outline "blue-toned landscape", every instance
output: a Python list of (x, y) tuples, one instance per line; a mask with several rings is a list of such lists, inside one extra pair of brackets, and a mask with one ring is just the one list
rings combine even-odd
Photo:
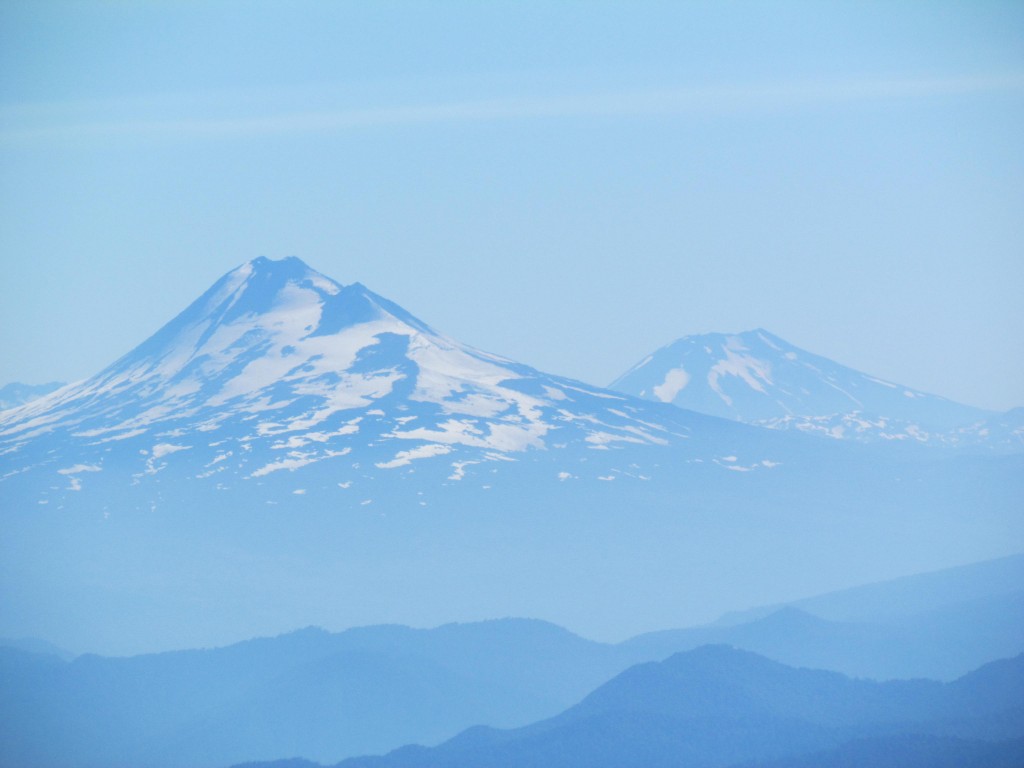
[(1016, 3), (374, 3), (119, 3), (16, 0), (0, 8), (0, 339), (0, 766), (15, 768), (584, 768), (1018, 767), (1024, 765), (1024, 375), (1020, 209), (1024, 209), (1024, 14)]

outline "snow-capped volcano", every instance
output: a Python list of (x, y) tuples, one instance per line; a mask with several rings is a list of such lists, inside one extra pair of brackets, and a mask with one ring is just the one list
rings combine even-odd
[[(428, 463), (456, 481), (473, 465), (514, 460), (535, 451), (593, 453), (624, 445), (653, 447), (676, 444), (689, 436), (689, 416), (532, 369), (456, 342), (360, 284), (340, 285), (292, 257), (276, 262), (261, 257), (230, 272), (159, 332), (98, 374), (0, 417), (0, 444), (7, 477), (44, 473), (57, 483), (47, 485), (42, 500), (80, 489), (109, 467), (128, 472), (137, 486), (170, 465), (192, 480), (244, 482), (327, 464), (337, 487), (389, 471)], [(594, 460), (595, 477), (626, 470)]]
[[(295, 257), (274, 262), (261, 257), (231, 272), (158, 333), (93, 378), (39, 404), (3, 431), (4, 435), (41, 434), (63, 427), (74, 429), (72, 436), (104, 442), (125, 439), (174, 423), (186, 422), (198, 432), (211, 432), (227, 421), (241, 418), (251, 421), (250, 439), (273, 434), (302, 436), (302, 443), (359, 431), (350, 420), (337, 424), (337, 415), (364, 411), (373, 404), (392, 405), (396, 394), (413, 403), (433, 403), (452, 416), (488, 418), (487, 428), (454, 419), (430, 433), (444, 444), (463, 443), (502, 450), (519, 450), (539, 443), (547, 429), (539, 420), (532, 397), (500, 383), (516, 375), (508, 361), (465, 347), (439, 334), (405, 311), (357, 283), (345, 287), (314, 271)], [(426, 433), (418, 426), (396, 427), (395, 439), (425, 439)]]
[(758, 329), (737, 334), (715, 333), (682, 337), (651, 354), (613, 382), (609, 388), (651, 400), (755, 425), (779, 429), (791, 429), (838, 438), (936, 443), (946, 445), (973, 445), (986, 441), (1020, 448), (1020, 438), (1004, 429), (996, 436), (987, 421), (995, 414), (861, 373), (826, 358), (807, 352), (764, 330)]

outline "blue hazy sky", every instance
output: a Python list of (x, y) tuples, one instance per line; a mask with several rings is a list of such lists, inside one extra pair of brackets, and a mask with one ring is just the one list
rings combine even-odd
[(603, 3), (599, 2), (20, 2), (5, 0), (0, 6), (0, 381), (70, 380), (92, 374), (155, 331), (226, 271), (255, 256), (298, 256), (340, 282), (361, 281), (455, 338), (557, 373), (604, 385), (654, 348), (684, 334), (763, 326), (800, 346), (882, 377), (981, 406), (1004, 409), (1024, 402), (1024, 2)]

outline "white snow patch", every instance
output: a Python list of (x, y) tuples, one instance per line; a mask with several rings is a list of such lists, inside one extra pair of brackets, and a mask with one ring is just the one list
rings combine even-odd
[(103, 468), (98, 465), (82, 464), (76, 464), (71, 467), (57, 470), (58, 474), (65, 475), (75, 475), (84, 472), (98, 472)]
[(625, 397), (595, 390), (591, 390), (567, 385), (563, 385), (564, 390), (565, 389), (576, 391), (591, 396), (614, 400), (625, 400)]
[(582, 413), (577, 414), (567, 410), (560, 409), (557, 413), (559, 420), (571, 422), (578, 422), (580, 421), (604, 426), (602, 422), (593, 415)]
[[(141, 427), (136, 429), (127, 431), (117, 434), (102, 438), (92, 444), (97, 444), (128, 439), (142, 434), (147, 431)], [(108, 432), (109, 430), (98, 430), (90, 430), (86, 432), (72, 433), (76, 437), (89, 437)]]
[(393, 460), (386, 462), (380, 462), (375, 464), (376, 468), (386, 469), (390, 469), (408, 465), (414, 460), (442, 455), (449, 453), (452, 449), (450, 445), (439, 444), (435, 443), (430, 443), (408, 450), (398, 452)]
[(660, 401), (664, 403), (671, 403), (682, 390), (686, 387), (690, 380), (689, 374), (682, 368), (674, 368), (667, 372), (665, 377), (662, 383), (653, 387), (653, 394)]
[(739, 352), (748, 351), (748, 348), (741, 336), (735, 335), (731, 335), (726, 337), (724, 349), (737, 351)]
[(645, 441), (636, 437), (622, 435), (618, 435), (602, 431), (596, 431), (589, 434), (585, 439), (586, 442), (595, 445), (600, 445), (605, 446), (609, 443), (617, 441), (627, 442), (637, 444), (641, 444)]
[(455, 462), (452, 463), (453, 473), (446, 479), (454, 481), (461, 481), (465, 476), (465, 467), (471, 465), (480, 463), (482, 462), (468, 460), (467, 461)]
[(337, 295), (340, 290), (337, 284), (330, 280), (318, 274), (312, 274), (306, 278), (318, 289), (329, 295)]
[(543, 385), (543, 389), (546, 396), (553, 401), (559, 401), (567, 399), (567, 396), (563, 390), (551, 387), (547, 385)]
[(898, 388), (898, 385), (894, 383), (874, 377), (866, 375), (862, 377), (869, 381), (894, 389)]
[(291, 435), (287, 441), (279, 441), (271, 445), (271, 449), (293, 449), (300, 448), (308, 444), (308, 440), (305, 436), (295, 435)]
[(285, 470), (292, 471), (306, 465), (313, 463), (318, 460), (317, 457), (308, 455), (300, 455), (283, 459), (269, 463), (254, 471), (249, 477), (254, 478), (261, 477), (277, 471)]
[(419, 428), (404, 432), (395, 431), (387, 436), (402, 439), (422, 440), (449, 445), (458, 444), (501, 451), (523, 451), (531, 447), (543, 447), (542, 437), (549, 427), (542, 422), (525, 422), (511, 423), (503, 421), (489, 424), (489, 434), (484, 434), (474, 421), (462, 421), (450, 419), (437, 425), (436, 429)]
[(652, 435), (637, 427), (632, 425), (626, 425), (621, 428), (623, 431), (632, 433), (652, 443), (659, 445), (667, 445), (670, 443), (666, 439)]
[(168, 443), (163, 443), (152, 446), (154, 447), (151, 449), (152, 459), (158, 459), (173, 453), (192, 448), (192, 446), (176, 445)]
[[(166, 466), (166, 463), (156, 467), (156, 461), (165, 456), (181, 451), (191, 449), (192, 446), (175, 445), (168, 443), (163, 443), (154, 445), (146, 462), (146, 466), (145, 473), (151, 475), (155, 474)], [(145, 450), (140, 452), (145, 454)]]
[(721, 377), (726, 375), (738, 377), (752, 389), (763, 394), (767, 394), (763, 384), (772, 385), (770, 363), (748, 355), (740, 354), (738, 350), (743, 350), (742, 344), (730, 337), (730, 342), (725, 351), (725, 358), (715, 363), (708, 372), (707, 379), (708, 384), (727, 405), (732, 405), (732, 399), (722, 391), (719, 381)]
[(443, 410), (447, 413), (486, 418), (498, 416), (510, 410), (515, 405), (506, 398), (487, 393), (475, 392), (464, 394), (444, 400), (441, 404)]

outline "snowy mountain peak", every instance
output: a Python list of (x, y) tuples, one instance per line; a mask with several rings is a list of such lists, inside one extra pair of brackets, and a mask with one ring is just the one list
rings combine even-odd
[[(664, 446), (688, 433), (689, 416), (651, 407), (634, 399), (554, 376), (475, 349), (438, 333), (402, 308), (357, 283), (342, 286), (294, 258), (276, 261), (258, 258), (231, 271), (152, 337), (93, 377), (0, 417), (0, 449), (14, 462), (44, 456), (35, 468), (50, 478), (51, 487), (77, 491), (106, 465), (134, 467), (133, 484), (172, 465), (193, 480), (231, 477), (244, 482), (299, 473), (334, 478), (335, 493), (360, 479), (431, 464), (450, 480), (462, 479), (468, 465), (514, 460), (528, 453), (547, 450), (573, 455), (575, 462), (623, 446)], [(619, 463), (590, 461), (595, 477), (612, 478)], [(553, 476), (574, 476), (562, 466)]]
[(762, 328), (735, 334), (712, 333), (682, 337), (654, 352), (612, 383), (610, 388), (648, 399), (760, 426), (797, 429), (837, 438), (933, 441), (948, 444), (962, 442), (988, 416), (986, 412), (862, 373), (797, 347)]
[(380, 333), (433, 334), (432, 330), (410, 314), (357, 283), (345, 287), (321, 274), (294, 257), (276, 261), (261, 257), (232, 270), (156, 334), (98, 375), (103, 387), (170, 388), (175, 395), (197, 394), (214, 404), (261, 390), (279, 380), (343, 370), (353, 363), (356, 353)]

